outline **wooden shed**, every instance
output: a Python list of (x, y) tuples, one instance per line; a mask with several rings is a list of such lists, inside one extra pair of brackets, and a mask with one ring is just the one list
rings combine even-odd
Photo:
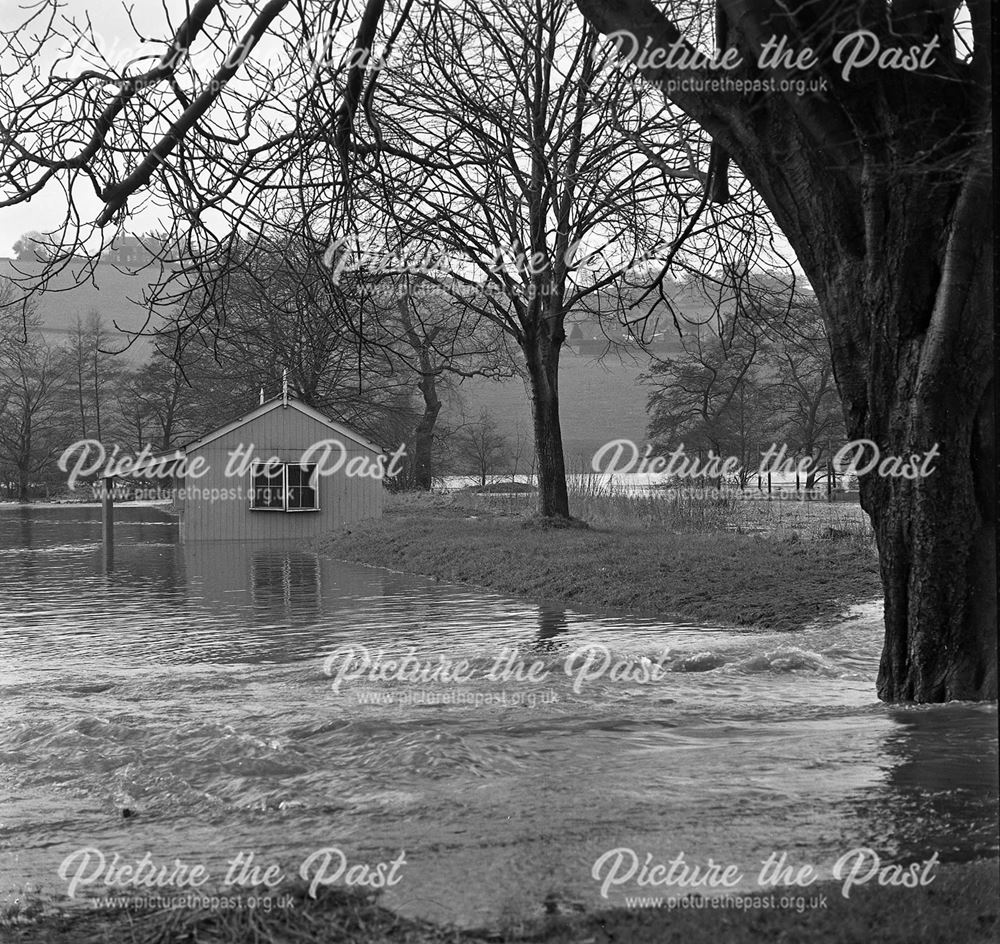
[(265, 403), (239, 419), (192, 442), (173, 453), (178, 471), (174, 478), (174, 507), (180, 518), (180, 540), (281, 541), (291, 539), (310, 539), (353, 522), (382, 517), (384, 486), (380, 472), (387, 465), (381, 449), (356, 432), (292, 398), (281, 398)]

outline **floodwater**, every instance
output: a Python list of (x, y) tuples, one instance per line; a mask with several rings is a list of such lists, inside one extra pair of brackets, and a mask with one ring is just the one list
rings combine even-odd
[[(642, 861), (737, 864), (749, 883), (772, 851), (826, 875), (837, 858), (855, 847), (870, 847), (884, 862), (963, 861), (996, 853), (996, 710), (989, 706), (885, 707), (873, 697), (881, 632), (878, 605), (862, 606), (840, 621), (780, 634), (591, 615), (321, 558), (294, 546), (177, 545), (175, 524), (160, 509), (119, 507), (114, 561), (103, 558), (97, 507), (2, 507), (0, 527), (0, 903), (29, 891), (63, 905), (81, 857), (62, 862), (85, 847), (132, 864), (148, 852), (154, 864), (201, 864), (216, 888), (238, 852), (291, 876), (319, 849), (337, 847), (350, 865), (388, 863), (406, 855), (382, 901), (402, 913), (470, 926), (541, 915), (547, 901), (598, 909), (652, 891), (625, 881), (602, 897), (591, 868), (604, 852), (627, 847)], [(108, 894), (93, 851), (74, 896)], [(334, 682), (361, 645), (381, 672)], [(431, 678), (413, 680), (386, 663), (408, 655)], [(533, 664), (535, 678), (501, 677), (496, 660), (525, 674)]]

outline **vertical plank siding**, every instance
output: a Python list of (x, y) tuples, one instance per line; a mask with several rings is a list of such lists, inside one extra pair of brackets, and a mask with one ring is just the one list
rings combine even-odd
[[(382, 481), (366, 477), (348, 477), (343, 470), (352, 458), (365, 457), (373, 464), (379, 454), (363, 442), (338, 433), (311, 417), (293, 408), (277, 408), (201, 446), (195, 445), (188, 452), (189, 468), (196, 456), (204, 459), (208, 470), (198, 478), (187, 477), (176, 484), (183, 489), (183, 499), (176, 502), (180, 515), (180, 536), (183, 541), (215, 540), (236, 541), (310, 539), (357, 521), (381, 517), (384, 497)], [(316, 475), (319, 511), (294, 512), (250, 510), (251, 474), (227, 477), (225, 473), (231, 454), (239, 447), (253, 446), (253, 458), (264, 461), (273, 457), (285, 462), (299, 462), (305, 451), (316, 443), (331, 439), (344, 443), (346, 458), (340, 470), (331, 475)]]

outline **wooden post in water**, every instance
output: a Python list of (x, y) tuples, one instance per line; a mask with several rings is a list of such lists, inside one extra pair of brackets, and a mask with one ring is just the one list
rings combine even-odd
[(829, 439), (827, 445), (827, 489), (828, 501), (834, 501), (834, 491), (837, 486), (834, 465), (832, 448)]
[(113, 550), (114, 516), (114, 500), (113, 496), (114, 482), (114, 476), (108, 476), (103, 479), (102, 506), (102, 528), (104, 551), (110, 555)]

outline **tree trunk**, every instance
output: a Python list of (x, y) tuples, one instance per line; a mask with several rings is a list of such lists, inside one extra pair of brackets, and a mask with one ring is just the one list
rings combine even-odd
[(811, 500), (813, 496), (813, 491), (816, 485), (818, 470), (816, 464), (811, 464), (807, 472), (805, 484), (807, 500)]
[(417, 425), (414, 436), (414, 455), (412, 469), (413, 487), (428, 491), (432, 488), (434, 429), (442, 405), (436, 391), (437, 374), (432, 353), (434, 331), (429, 337), (423, 328), (423, 337), (416, 332), (410, 312), (411, 299), (407, 293), (397, 299), (397, 306), (407, 342), (417, 355), (418, 363), (419, 388), (424, 402), (424, 412)]
[[(885, 475), (877, 468), (860, 477), (861, 502), (875, 528), (885, 599), (885, 639), (877, 685), (879, 697), (890, 702), (996, 699), (997, 695), (994, 393), (991, 314), (992, 254), (984, 234), (990, 232), (990, 193), (983, 171), (971, 168), (964, 183), (944, 206), (907, 182), (887, 189), (886, 201), (893, 206), (886, 228), (884, 257), (866, 259), (864, 277), (826, 278), (825, 306), (831, 320), (834, 354), (850, 437), (875, 441), (882, 459), (901, 457), (916, 469), (911, 457), (939, 453), (926, 467), (930, 474), (915, 478)], [(859, 337), (866, 349), (859, 376), (857, 358)]]
[[(886, 635), (878, 682), (879, 696), (888, 701), (938, 702), (959, 699), (993, 699), (997, 697), (994, 395), (989, 320), (992, 255), (979, 230), (961, 226), (962, 206), (958, 206), (948, 244), (953, 260), (946, 259), (928, 330), (918, 349), (881, 341), (880, 357), (896, 356), (900, 369), (895, 378), (880, 371), (876, 396), (879, 439), (894, 454), (907, 456), (937, 444), (939, 454), (932, 474), (912, 481), (869, 474), (861, 479), (861, 499), (875, 526), (885, 595)], [(961, 326), (949, 338), (934, 330), (945, 317)], [(955, 255), (967, 261), (967, 271), (961, 272)], [(979, 197), (988, 209), (988, 197)]]
[(170, 448), (172, 440), (173, 418), (173, 410), (167, 413), (162, 425), (162, 434), (160, 444), (160, 450), (165, 452)]
[(541, 326), (536, 336), (526, 338), (523, 346), (530, 380), (534, 435), (538, 472), (538, 514), (547, 518), (570, 518), (559, 410), (558, 385), (559, 354), (566, 335), (561, 326), (548, 328), (549, 321)]
[[(875, 526), (885, 598), (885, 642), (878, 677), (878, 695), (885, 701), (932, 702), (997, 698), (996, 650), (995, 519), (988, 509), (994, 502), (990, 472), (992, 467), (993, 390), (987, 388), (977, 413), (938, 427), (932, 437), (942, 452), (933, 475), (912, 481), (866, 476), (861, 478), (861, 499)], [(937, 405), (922, 396), (911, 406), (913, 419), (934, 425), (930, 415)], [(889, 437), (899, 442), (894, 451), (907, 456), (907, 436)]]
[(424, 404), (424, 411), (417, 425), (414, 436), (413, 484), (417, 489), (431, 490), (434, 466), (432, 461), (435, 423), (441, 408), (441, 403), (436, 392), (436, 379), (434, 373), (423, 373), (419, 384)]
[[(875, 529), (885, 600), (885, 639), (877, 686), (883, 701), (996, 700), (995, 492), (991, 219), (992, 193), (988, 136), (976, 147), (955, 152), (946, 173), (922, 166), (919, 153), (901, 160), (882, 139), (871, 137), (857, 162), (857, 173), (840, 178), (848, 200), (823, 177), (837, 178), (825, 155), (809, 149), (799, 129), (779, 126), (765, 148), (740, 154), (747, 172), (791, 242), (818, 297), (826, 325), (849, 438), (874, 441), (882, 459), (924, 457), (937, 446), (933, 474), (911, 479), (883, 474), (876, 468), (860, 477), (861, 502)], [(915, 124), (922, 133), (944, 133)]]
[(99, 353), (98, 349), (100, 341), (99, 333), (95, 333), (93, 344), (93, 360), (95, 409), (96, 437), (99, 442), (102, 438), (101, 421), (100, 386), (100, 374)]

